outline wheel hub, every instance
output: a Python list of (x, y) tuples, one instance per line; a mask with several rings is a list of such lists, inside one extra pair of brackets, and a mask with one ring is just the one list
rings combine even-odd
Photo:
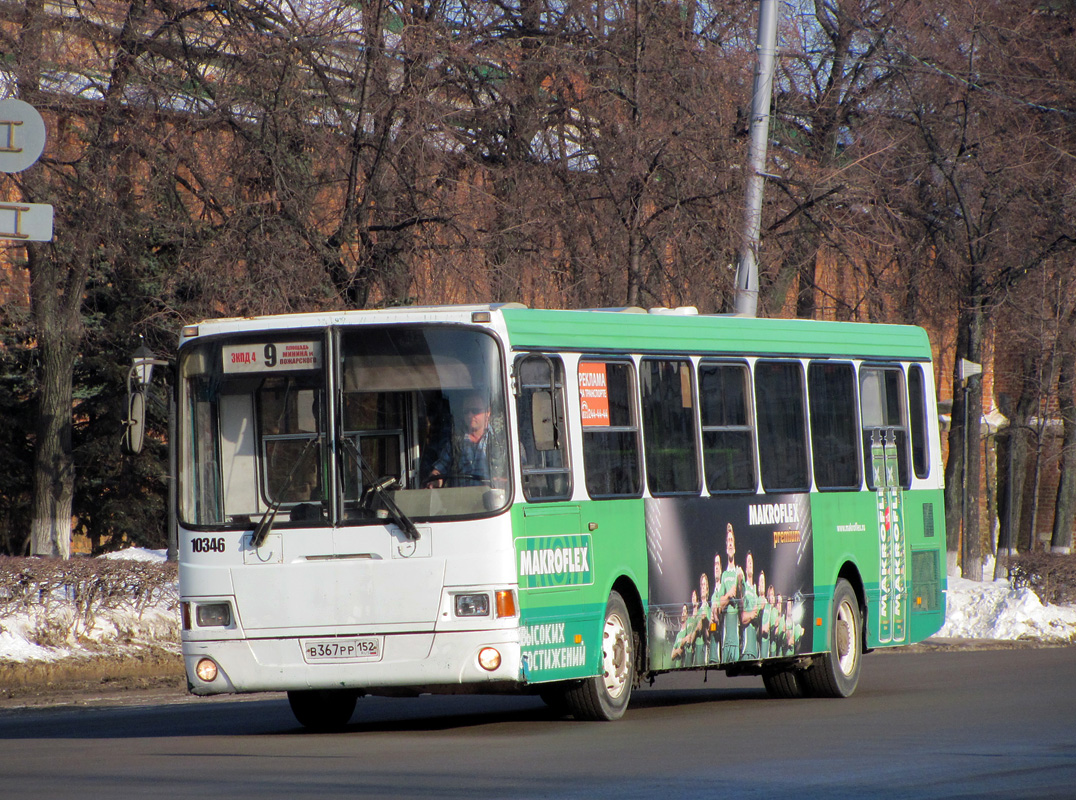
[(608, 617), (605, 623), (603, 634), (603, 672), (606, 691), (613, 698), (619, 698), (628, 686), (630, 671), (630, 648), (629, 632), (623, 620), (618, 615), (614, 614)]
[(858, 655), (857, 643), (853, 639), (852, 632), (853, 628), (854, 612), (848, 602), (843, 602), (839, 608), (835, 622), (834, 641), (838, 664), (843, 674), (849, 675), (853, 673)]

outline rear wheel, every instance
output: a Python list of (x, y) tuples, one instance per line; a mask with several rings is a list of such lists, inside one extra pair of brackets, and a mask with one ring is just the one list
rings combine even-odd
[(608, 599), (603, 628), (601, 674), (584, 680), (568, 689), (564, 695), (567, 707), (577, 719), (609, 721), (619, 719), (625, 712), (629, 702), (635, 678), (635, 636), (626, 604), (620, 594), (613, 591)]
[(803, 674), (804, 687), (808, 694), (815, 697), (849, 697), (855, 690), (859, 679), (862, 651), (862, 619), (858, 598), (848, 581), (842, 578), (838, 580), (835, 588), (831, 613), (828, 651), (814, 659), (811, 665)]
[(769, 696), (778, 699), (790, 699), (802, 697), (804, 693), (799, 673), (791, 670), (772, 672), (764, 672), (762, 677), (766, 689)]
[(348, 723), (354, 711), (359, 694), (356, 690), (304, 690), (287, 692), (290, 708), (299, 723), (310, 730), (323, 732), (340, 730)]

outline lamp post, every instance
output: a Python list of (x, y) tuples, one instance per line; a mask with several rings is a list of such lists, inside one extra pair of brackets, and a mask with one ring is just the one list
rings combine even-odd
[[(982, 374), (982, 364), (961, 358), (958, 367), (958, 373), (963, 392), (963, 417), (964, 433), (961, 482), (962, 486), (961, 519), (961, 561), (963, 574), (968, 575), (968, 556), (972, 553), (978, 554), (978, 550), (973, 548), (969, 539), (970, 535), (978, 536), (978, 531), (968, 532), (968, 460), (970, 456), (971, 440), (969, 409), (970, 382), (971, 378)], [(980, 420), (977, 420), (975, 435), (975, 446), (979, 447)]]

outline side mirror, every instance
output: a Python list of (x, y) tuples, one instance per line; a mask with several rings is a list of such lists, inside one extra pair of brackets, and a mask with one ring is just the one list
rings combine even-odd
[(129, 455), (136, 455), (141, 452), (143, 447), (145, 427), (145, 394), (141, 391), (134, 391), (129, 394), (128, 407), (128, 415), (125, 421), (126, 426), (122, 440), (122, 450)]
[(531, 398), (532, 426), (535, 446), (538, 451), (551, 451), (557, 449), (556, 430), (554, 420), (552, 392), (546, 391), (537, 391), (532, 394)]

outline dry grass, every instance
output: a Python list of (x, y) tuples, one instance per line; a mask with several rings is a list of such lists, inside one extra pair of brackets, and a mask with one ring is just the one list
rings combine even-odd
[[(84, 641), (99, 622), (106, 618), (111, 622), (123, 615), (139, 621), (149, 609), (178, 611), (177, 570), (175, 563), (96, 559), (74, 559), (70, 560), (0, 557), (0, 620), (22, 614), (34, 621), (33, 642), (44, 647), (59, 647)], [(122, 639), (125, 633), (121, 630), (116, 634)]]
[(1065, 604), (1076, 605), (1076, 554), (1068, 555), (1037, 553), (1023, 553), (1011, 560), (1009, 566), (1009, 575), (1012, 585), (1017, 588), (1029, 587), (1043, 603), (1056, 605)]

